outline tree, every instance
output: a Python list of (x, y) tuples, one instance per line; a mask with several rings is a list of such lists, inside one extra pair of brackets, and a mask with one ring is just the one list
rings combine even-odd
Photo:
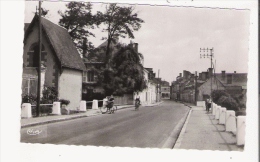
[[(47, 17), (47, 15), (49, 11), (49, 10), (46, 9), (42, 7), (41, 10), (41, 16), (43, 17)], [(37, 10), (36, 12), (33, 12), (34, 14), (38, 14)]]
[(93, 33), (89, 31), (89, 29), (93, 29), (100, 24), (100, 12), (99, 12), (95, 15), (92, 14), (92, 4), (89, 2), (68, 2), (70, 3), (66, 4), (67, 10), (63, 13), (62, 11), (58, 11), (62, 18), (59, 21), (59, 25), (60, 25), (67, 29), (75, 44), (81, 54), (85, 57), (89, 51), (93, 50), (94, 48), (93, 44), (89, 41), (88, 42), (88, 37), (91, 36), (96, 37)]
[(126, 93), (130, 93), (137, 92), (141, 91), (147, 87), (146, 82), (144, 76), (144, 68), (141, 62), (142, 62), (143, 58), (143, 55), (134, 50), (133, 45), (132, 47), (133, 44), (126, 46), (119, 44), (118, 46), (119, 50), (115, 54), (111, 62), (111, 69), (104, 69), (103, 74), (100, 76), (104, 77), (100, 79), (102, 85), (106, 93), (106, 95), (116, 94), (117, 95), (122, 95)]
[(111, 58), (110, 47), (111, 42), (116, 40), (119, 36), (124, 38), (127, 36), (133, 39), (134, 37), (133, 31), (138, 31), (141, 27), (141, 23), (145, 22), (144, 21), (138, 17), (137, 13), (133, 13), (134, 11), (134, 7), (130, 6), (131, 7), (121, 7), (114, 3), (113, 3), (106, 6), (106, 10), (104, 14), (102, 16), (102, 21), (105, 25), (106, 27), (103, 31), (108, 33), (107, 37), (106, 58), (107, 67), (109, 68), (111, 63), (110, 62)]

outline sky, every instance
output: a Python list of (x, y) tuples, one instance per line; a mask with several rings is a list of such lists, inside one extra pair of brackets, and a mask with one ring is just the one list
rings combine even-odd
[[(247, 73), (248, 69), (249, 37), (250, 17), (250, 10), (242, 8), (215, 8), (203, 6), (201, 7), (190, 7), (172, 5), (166, 6), (138, 5), (134, 5), (139, 18), (143, 19), (144, 23), (139, 31), (134, 32), (135, 39), (131, 40), (139, 44), (139, 52), (143, 54), (144, 58), (144, 67), (153, 68), (156, 75), (169, 82), (176, 80), (176, 77), (186, 69), (192, 73), (206, 71), (211, 65), (210, 58), (200, 58), (200, 48), (214, 48), (213, 61), (216, 74), (224, 70), (229, 73), (236, 71), (238, 73)], [(51, 21), (57, 24), (61, 17), (57, 12), (60, 10), (64, 12), (66, 8), (64, 2), (43, 2), (41, 6), (49, 11), (47, 18)], [(33, 18), (38, 2), (29, 1), (25, 3), (25, 23), (29, 23)], [(94, 30), (95, 37), (89, 38), (96, 47), (104, 41), (100, 39), (108, 33), (101, 33), (102, 26)], [(104, 11), (105, 4), (99, 3), (93, 3), (93, 14), (97, 11)], [(130, 39), (119, 38), (122, 43), (129, 43)]]

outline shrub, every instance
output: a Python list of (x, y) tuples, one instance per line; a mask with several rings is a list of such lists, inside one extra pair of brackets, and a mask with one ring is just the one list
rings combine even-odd
[(58, 93), (55, 87), (45, 86), (44, 87), (42, 94), (43, 95), (41, 99), (41, 103), (50, 104), (54, 103), (52, 102), (59, 100), (57, 99)]
[(31, 105), (36, 104), (37, 100), (37, 96), (30, 94), (31, 95), (27, 95), (29, 94), (22, 96), (22, 103), (30, 103), (33, 104)]
[(221, 105), (223, 107), (227, 108), (227, 110), (232, 110), (237, 111), (239, 110), (238, 103), (234, 100), (236, 99), (234, 99), (230, 96), (224, 96), (220, 97), (218, 101), (219, 105)]
[(219, 99), (223, 96), (229, 97), (230, 95), (224, 90), (215, 90), (213, 91), (211, 97), (212, 95), (212, 101), (216, 103), (217, 104), (221, 104), (217, 102), (220, 100)]
[(71, 102), (68, 100), (64, 99), (60, 99), (59, 102), (61, 102), (61, 105), (65, 104), (66, 105), (67, 105)]
[(40, 106), (40, 113), (43, 114), (47, 114), (47, 115), (51, 113), (52, 113), (52, 106), (42, 105), (44, 106)]

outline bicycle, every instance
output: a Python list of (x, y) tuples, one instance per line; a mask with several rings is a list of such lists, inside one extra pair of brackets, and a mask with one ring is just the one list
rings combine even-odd
[(139, 106), (141, 105), (140, 101), (136, 101), (135, 104), (135, 111), (138, 110), (139, 110)]
[(115, 105), (113, 105), (110, 109), (107, 104), (106, 107), (101, 107), (100, 110), (102, 114), (109, 113), (107, 112), (111, 113), (115, 113), (116, 110), (117, 112), (117, 106)]

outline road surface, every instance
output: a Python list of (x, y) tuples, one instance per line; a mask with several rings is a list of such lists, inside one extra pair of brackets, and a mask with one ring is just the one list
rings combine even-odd
[(182, 104), (167, 100), (158, 106), (150, 107), (140, 107), (139, 111), (134, 111), (134, 108), (129, 108), (116, 111), (115, 114), (105, 114), (71, 120), (25, 128), (21, 128), (21, 142), (26, 143), (42, 143), (55, 144), (78, 145), (107, 146), (132, 147), (147, 148), (145, 147), (154, 148), (161, 148), (165, 143), (180, 120), (186, 115), (190, 108)]

